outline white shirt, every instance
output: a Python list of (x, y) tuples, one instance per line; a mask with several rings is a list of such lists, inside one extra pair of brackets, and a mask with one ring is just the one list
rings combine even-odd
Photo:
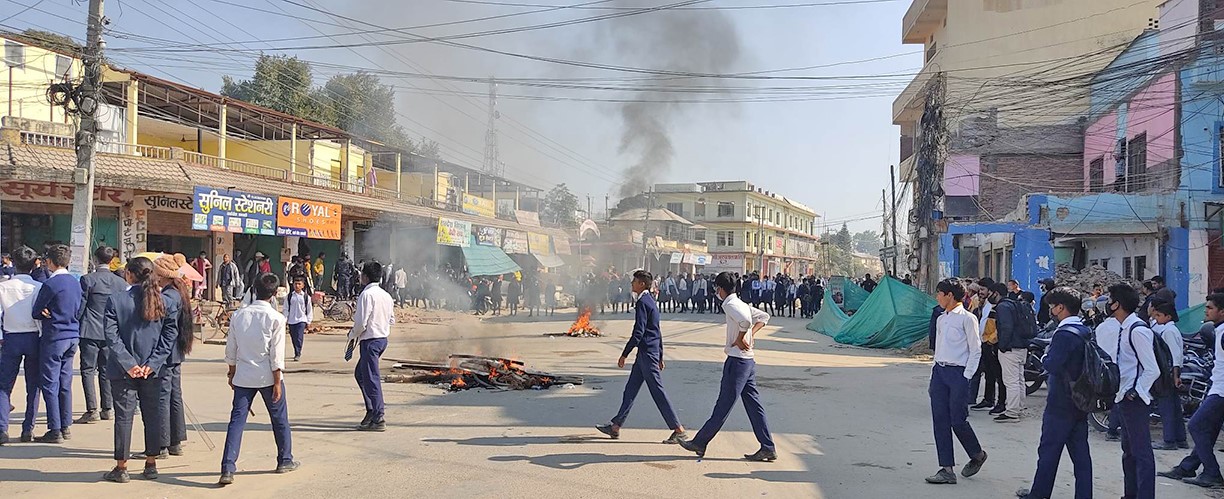
[(684, 279), (680, 279), (679, 278), (678, 283), (679, 290), (683, 291), (687, 291), (688, 289), (688, 285), (686, 280)]
[(1161, 338), (1169, 348), (1172, 358), (1172, 366), (1178, 368), (1182, 367), (1184, 360), (1184, 339), (1180, 331), (1173, 322), (1162, 324), (1157, 324), (1152, 326), (1153, 332)]
[(267, 301), (259, 300), (234, 312), (230, 320), (230, 328), (226, 344), (225, 360), (227, 365), (235, 366), (235, 374), (232, 380), (233, 386), (247, 388), (262, 388), (274, 385), (273, 371), (283, 370), (285, 359), (285, 330), (286, 318)]
[(731, 357), (754, 359), (753, 339), (751, 334), (746, 334), (745, 339), (750, 349), (746, 351), (741, 350), (735, 343), (741, 332), (750, 332), (756, 323), (768, 323), (770, 315), (763, 311), (749, 306), (741, 300), (736, 294), (732, 293), (722, 302), (726, 318), (726, 341), (724, 347), (725, 354)]
[[(1121, 402), (1132, 386), (1144, 403), (1150, 404), (1152, 400), (1150, 388), (1160, 375), (1159, 369), (1153, 349), (1154, 332), (1133, 312), (1121, 324), (1118, 356), (1115, 360), (1120, 370), (1120, 386), (1115, 402)], [(1132, 332), (1131, 327), (1135, 324), (1139, 324)]]
[(310, 301), (310, 297), (303, 292), (292, 292), (285, 297), (283, 304), (283, 313), (285, 316), (288, 324), (311, 323), (313, 319), (313, 305)]
[(387, 338), (390, 333), (390, 327), (394, 322), (394, 304), (391, 296), (376, 283), (369, 283), (358, 298), (354, 315), (354, 324), (348, 336), (360, 340)]
[(1118, 353), (1117, 349), (1118, 345), (1119, 334), (1121, 330), (1121, 323), (1115, 318), (1111, 316), (1105, 319), (1095, 330), (1095, 337), (1098, 344), (1110, 357), (1116, 363), (1118, 359)]
[(987, 300), (983, 305), (981, 311), (981, 316), (979, 319), (979, 332), (985, 331), (987, 321), (992, 310), (994, 305)]
[[(1224, 397), (1224, 363), (1217, 361), (1214, 366), (1211, 377), (1212, 385), (1207, 396), (1214, 395)], [(1224, 323), (1215, 328), (1215, 340), (1214, 351), (1215, 359), (1220, 359), (1224, 358), (1224, 331)]]
[(395, 270), (394, 278), (395, 282), (395, 287), (402, 289), (407, 287), (407, 283), (408, 275), (406, 271), (402, 268)]
[(669, 292), (673, 291), (676, 287), (675, 282), (672, 277), (667, 277), (664, 282), (664, 288)]
[(34, 280), (27, 274), (17, 274), (10, 279), (0, 282), (0, 341), (5, 333), (38, 333), (41, 326), (32, 317), (33, 304), (42, 284)]
[(699, 279), (694, 282), (693, 290), (694, 289), (694, 294), (699, 293), (704, 293), (707, 288), (707, 281), (704, 279)]
[(935, 363), (964, 367), (964, 376), (969, 380), (977, 370), (981, 355), (981, 338), (977, 318), (958, 303), (956, 307), (950, 311), (945, 311), (937, 320), (937, 326), (934, 359)]

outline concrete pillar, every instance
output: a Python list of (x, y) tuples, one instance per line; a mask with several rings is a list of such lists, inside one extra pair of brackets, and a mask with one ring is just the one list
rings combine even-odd
[(437, 201), (441, 199), (444, 200), (445, 198), (443, 193), (439, 192), (439, 169), (435, 162), (433, 174), (434, 183), (433, 184), (433, 190), (431, 202), (433, 206), (436, 206)]
[(520, 191), (521, 191), (520, 187), (516, 186), (515, 189), (515, 199), (514, 197), (515, 202), (514, 204), (515, 210), (520, 210)]
[(1188, 255), (1189, 279), (1187, 293), (1187, 306), (1192, 307), (1203, 303), (1210, 290), (1209, 276), (1209, 252), (1213, 242), (1206, 230), (1189, 230), (1189, 237)]
[(219, 133), (217, 156), (223, 160), (218, 163), (224, 168), (224, 159), (226, 155), (227, 129), (227, 118), (228, 112), (227, 105), (223, 103), (219, 107), (219, 116), (218, 135)]
[(396, 182), (395, 189), (397, 196), (397, 198), (401, 197), (402, 189), (402, 155), (400, 152), (396, 152), (395, 154), (396, 172)]
[(465, 172), (464, 179), (464, 192), (466, 193), (470, 191), (469, 186), (469, 175)]
[(495, 213), (496, 215), (497, 197), (497, 189), (498, 179), (493, 177), (492, 182), (492, 194), (491, 198), (493, 202)]
[(126, 142), (130, 144), (138, 144), (138, 107), (139, 85), (138, 81), (134, 80), (130, 80), (125, 88), (126, 92)]
[(340, 178), (344, 185), (348, 185), (351, 180), (350, 177), (350, 166), (351, 168), (349, 157), (350, 153), (351, 139), (344, 139), (341, 143), (341, 165)]
[(297, 160), (296, 162), (297, 154), (297, 146), (298, 126), (296, 122), (291, 125), (290, 138), (289, 161), (290, 162), (289, 171), (289, 178), (291, 181), (295, 181), (297, 170)]
[(346, 220), (342, 222), (342, 234), (341, 251), (348, 255), (355, 263), (355, 223), (351, 220)]
[[(210, 240), (211, 245), (210, 250), (211, 259), (214, 263), (214, 269), (209, 280), (208, 292), (213, 300), (221, 300), (217, 281), (223, 256), (229, 254), (232, 259), (234, 249), (233, 234), (226, 232), (212, 232)], [(240, 268), (245, 262), (239, 262)]]

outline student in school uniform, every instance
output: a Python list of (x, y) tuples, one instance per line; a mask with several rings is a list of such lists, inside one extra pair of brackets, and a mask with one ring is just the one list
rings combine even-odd
[[(1206, 397), (1189, 421), (1188, 429), (1194, 443), (1193, 451), (1170, 471), (1158, 473), (1163, 477), (1206, 488), (1217, 488), (1224, 487), (1224, 481), (1215, 452), (1215, 445), (1224, 423), (1224, 363), (1216, 361), (1211, 375), (1212, 385)], [(1205, 318), (1216, 325), (1212, 346), (1216, 360), (1224, 357), (1224, 298), (1224, 294), (1214, 293), (1207, 297), (1205, 308)]]
[(356, 381), (361, 392), (365, 406), (365, 416), (356, 429), (360, 431), (385, 431), (386, 426), (384, 418), (385, 404), (382, 393), (379, 366), (380, 357), (386, 349), (391, 326), (394, 322), (394, 304), (390, 295), (378, 285), (382, 274), (381, 266), (377, 261), (366, 262), (361, 271), (361, 282), (364, 287), (357, 300), (353, 326), (349, 334), (345, 357), (346, 361), (351, 359), (354, 350), (360, 350), (360, 356), (354, 371)]
[(304, 279), (298, 277), (293, 280), (292, 291), (286, 295), (283, 305), (283, 314), (287, 318), (289, 333), (294, 351), (293, 362), (299, 361), (304, 343), (305, 332), (313, 320), (313, 305), (311, 301), (311, 297), (307, 294)]
[(57, 244), (48, 248), (45, 263), (51, 274), (43, 283), (33, 304), (32, 317), (41, 321), (40, 348), (39, 352), (41, 380), (39, 384), (47, 414), (48, 432), (35, 440), (44, 443), (61, 443), (72, 436), (69, 428), (72, 423), (72, 396), (73, 360), (77, 353), (80, 333), (79, 324), (82, 296), (79, 280), (66, 271), (72, 254), (67, 245)]
[(0, 446), (9, 443), (8, 428), (12, 409), (11, 394), (20, 370), (24, 367), (24, 376), (26, 396), (24, 416), (20, 437), (21, 442), (32, 442), (36, 416), (39, 404), (39, 383), (41, 379), (39, 368), (39, 324), (32, 315), (34, 301), (42, 285), (29, 275), (35, 267), (37, 256), (34, 250), (23, 245), (12, 252), (11, 257), (15, 273), (13, 277), (0, 283), (0, 341), (4, 342), (0, 350)]
[[(1184, 339), (1176, 324), (1179, 319), (1175, 305), (1167, 301), (1156, 299), (1151, 302), (1148, 313), (1154, 334), (1165, 342), (1172, 356), (1173, 378), (1180, 388), (1180, 373), (1184, 359)], [(1163, 442), (1153, 442), (1153, 449), (1158, 450), (1167, 450), (1188, 449), (1186, 426), (1180, 395), (1175, 391), (1157, 398), (1157, 406), (1163, 426)]]
[(285, 356), (284, 351), (286, 317), (276, 310), (273, 303), (280, 280), (275, 274), (267, 273), (257, 277), (253, 287), (256, 301), (233, 314), (225, 353), (229, 382), (234, 394), (221, 465), (220, 487), (233, 484), (248, 414), (256, 396), (261, 397), (268, 412), (277, 449), (277, 462), (276, 473), (289, 473), (299, 468), (300, 462), (293, 460), (292, 443), (283, 373)]
[(105, 370), (110, 352), (103, 325), (106, 304), (112, 294), (124, 291), (128, 285), (126, 281), (107, 266), (118, 254), (114, 248), (103, 246), (96, 249), (94, 255), (96, 270), (81, 277), (80, 282), (83, 298), (83, 303), (80, 326), (80, 367), (86, 410), (74, 423), (85, 424), (111, 419), (113, 406), (110, 381)]
[(1150, 390), (1160, 373), (1153, 348), (1154, 333), (1135, 313), (1141, 301), (1139, 293), (1129, 285), (1120, 284), (1109, 287), (1110, 303), (1106, 306), (1110, 314), (1122, 324), (1117, 341), (1115, 360), (1120, 372), (1120, 387), (1116, 398), (1118, 417), (1121, 427), (1122, 465), (1124, 477), (1124, 497), (1139, 499), (1153, 499), (1155, 495), (1155, 463), (1149, 423), (1153, 400)]
[(969, 404), (969, 382), (981, 359), (981, 342), (978, 319), (964, 308), (965, 287), (955, 278), (939, 282), (936, 289), (939, 306), (944, 310), (936, 319), (934, 337), (934, 362), (929, 389), (936, 447), (940, 468), (936, 474), (925, 479), (929, 484), (957, 484), (957, 479), (954, 471), (955, 455), (952, 439), (955, 435), (971, 459), (962, 470), (962, 476), (968, 478), (977, 474), (988, 457), (967, 419)]

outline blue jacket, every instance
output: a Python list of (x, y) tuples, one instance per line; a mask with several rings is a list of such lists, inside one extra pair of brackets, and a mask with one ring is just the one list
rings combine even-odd
[(1069, 324), (1057, 329), (1043, 359), (1043, 365), (1049, 375), (1046, 411), (1083, 418), (1083, 412), (1076, 408), (1071, 397), (1071, 383), (1082, 374), (1085, 349), (1092, 335), (1092, 331), (1086, 326)]
[[(82, 296), (77, 278), (67, 273), (63, 273), (49, 277), (44, 283), (34, 301), (32, 311), (32, 318), (41, 321), (41, 339), (45, 342), (79, 338), (79, 315), (82, 304)], [(44, 310), (50, 310), (50, 319), (46, 318), (43, 314)]]
[(1000, 352), (1007, 352), (1014, 349), (1021, 350), (1026, 350), (1030, 341), (1020, 336), (1019, 328), (1023, 327), (1017, 307), (1028, 306), (1022, 302), (1008, 298), (1000, 301), (995, 307), (997, 338), (997, 344)]
[(663, 349), (659, 311), (653, 295), (645, 293), (638, 302), (635, 308), (635, 321), (631, 336), (622, 353), (622, 357), (627, 357), (634, 348), (638, 349), (638, 357), (646, 356), (655, 359), (662, 359)]
[(127, 286), (127, 281), (108, 269), (103, 267), (81, 277), (80, 286), (83, 297), (83, 303), (80, 320), (80, 334), (81, 338), (93, 340), (105, 340), (104, 323), (104, 316), (107, 303), (112, 294), (124, 291)]
[(147, 366), (153, 370), (152, 378), (157, 376), (169, 358), (178, 334), (178, 322), (181, 306), (181, 299), (176, 292), (163, 290), (162, 295), (166, 313), (160, 321), (147, 322), (143, 318), (139, 306), (143, 292), (141, 286), (134, 286), (127, 291), (112, 295), (105, 309), (104, 327), (107, 341), (111, 350), (106, 372), (109, 379), (120, 380), (127, 378), (129, 369), (136, 366)]

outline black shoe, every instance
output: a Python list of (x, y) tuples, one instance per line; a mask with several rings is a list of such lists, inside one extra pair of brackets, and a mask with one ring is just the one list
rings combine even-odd
[(65, 440), (70, 440), (71, 438), (71, 432), (69, 428), (63, 428), (60, 433), (61, 433), (62, 438)]
[(941, 468), (936, 474), (926, 478), (926, 482), (930, 484), (957, 484), (957, 478), (954, 473), (945, 469)]
[(1177, 480), (1181, 480), (1197, 476), (1197, 473), (1192, 471), (1187, 472), (1178, 466), (1174, 466), (1171, 470), (1157, 473), (1158, 476)]
[(181, 444), (176, 445), (172, 445), (164, 450), (171, 456), (182, 456), (183, 452)]
[(1178, 450), (1179, 448), (1178, 444), (1175, 442), (1153, 441), (1151, 446), (1153, 450), (1158, 450), (1169, 451)]
[(759, 449), (756, 453), (748, 455), (744, 455), (745, 459), (749, 461), (764, 462), (774, 462), (777, 458), (776, 450), (774, 451), (763, 449)]
[(1020, 489), (1016, 491), (1016, 497), (1023, 499), (1032, 499), (1030, 495), (1030, 489)]
[(1107, 433), (1105, 439), (1108, 441), (1115, 442), (1120, 441), (1120, 435), (1116, 433)]
[(1004, 413), (996, 416), (993, 421), (997, 423), (1012, 423), (1019, 422), (1021, 418), (1015, 416), (1011, 416)]
[(1218, 488), (1224, 488), (1224, 478), (1217, 476), (1213, 477), (1209, 477), (1205, 475), (1201, 475), (1193, 478), (1186, 478), (1182, 480), (1185, 483), (1205, 488), (1217, 489)]
[(113, 411), (108, 409), (105, 409), (101, 411), (100, 418), (102, 420), (111, 420), (113, 416)]
[(988, 457), (986, 452), (982, 451), (977, 457), (973, 457), (962, 469), (962, 476), (967, 477), (965, 478), (971, 477), (977, 474)]
[(148, 480), (155, 480), (159, 478), (159, 474), (156, 466), (150, 466), (146, 464), (142, 472), (142, 477)]
[(988, 400), (984, 400), (970, 407), (970, 409), (976, 411), (992, 409), (995, 405), (993, 401)]
[(300, 466), (300, 462), (296, 461), (291, 461), (291, 462), (279, 464), (276, 469), (275, 472), (280, 474), (287, 473), (297, 470)]
[(130, 475), (126, 469), (116, 467), (104, 475), (105, 480), (117, 483), (128, 483), (130, 480)]
[(665, 440), (661, 442), (664, 444), (678, 444), (679, 442), (688, 438), (687, 432), (678, 430), (674, 430), (672, 434)]
[(43, 435), (34, 439), (34, 441), (41, 443), (62, 444), (64, 440), (62, 433), (58, 431), (48, 431)]
[(613, 439), (619, 439), (619, 428), (611, 424), (606, 424), (604, 425), (597, 425), (596, 428), (599, 431), (607, 435)]
[(29, 443), (34, 441), (34, 437), (32, 433), (28, 433), (24, 432), (20, 435), (20, 441), (23, 443)]
[(1002, 414), (1007, 411), (1005, 405), (995, 405), (989, 412), (990, 415), (995, 416)]
[(74, 421), (74, 424), (88, 424), (96, 422), (100, 420), (99, 415), (97, 411), (85, 411), (78, 419)]
[(222, 473), (218, 482), (218, 486), (224, 487), (225, 486), (230, 485), (234, 483), (234, 477), (233, 473)]
[(149, 455), (146, 451), (138, 454), (133, 454), (133, 458), (146, 459), (150, 457), (160, 460), (169, 458), (170, 454), (169, 455), (168, 449), (162, 448), (157, 454)]
[(705, 447), (699, 446), (690, 440), (680, 440), (677, 444), (684, 449), (695, 453), (699, 458), (703, 457), (706, 451)]
[(9, 438), (7, 433), (5, 432), (0, 432), (0, 446), (4, 445), (9, 443)]
[(358, 426), (358, 429), (364, 428), (369, 426), (373, 419), (373, 411), (366, 411), (365, 415), (363, 419)]
[(382, 432), (386, 430), (386, 425), (384, 420), (380, 420), (369, 423), (368, 425), (359, 427), (358, 430), (361, 431), (365, 431)]
[(1176, 443), (1176, 444), (1179, 449), (1189, 449), (1190, 447), (1187, 441), (1180, 441)]

